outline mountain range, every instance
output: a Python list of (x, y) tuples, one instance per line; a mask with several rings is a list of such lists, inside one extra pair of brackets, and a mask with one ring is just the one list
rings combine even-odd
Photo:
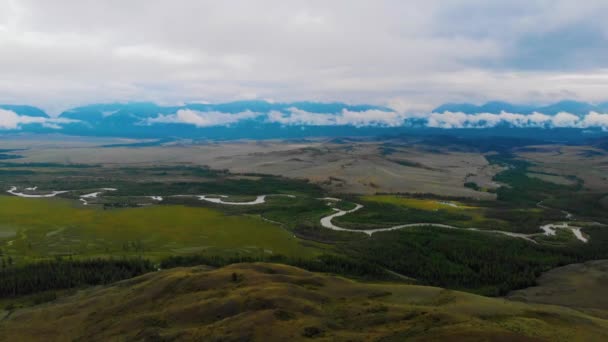
[(531, 114), (535, 112), (550, 115), (555, 115), (561, 112), (571, 113), (577, 115), (585, 115), (591, 112), (605, 113), (608, 112), (608, 102), (603, 102), (595, 105), (589, 103), (570, 100), (564, 100), (559, 102), (547, 105), (540, 106), (513, 104), (507, 102), (497, 101), (491, 101), (481, 105), (477, 105), (469, 103), (446, 103), (434, 109), (433, 112), (442, 113), (447, 111), (452, 112), (462, 112), (468, 114), (489, 113), (498, 114), (502, 112), (525, 114)]
[[(55, 117), (51, 117), (41, 109), (25, 105), (0, 105), (0, 132), (53, 133), (89, 136), (114, 136), (144, 138), (164, 138), (168, 137), (222, 139), (250, 138), (255, 139), (284, 138), (298, 138), (310, 136), (368, 136), (407, 133), (450, 128), (486, 128), (512, 135), (515, 128), (557, 128), (604, 132), (608, 126), (608, 115), (602, 115), (590, 124), (581, 124), (589, 112), (608, 113), (608, 102), (596, 104), (566, 100), (552, 104), (540, 106), (524, 105), (493, 101), (480, 105), (465, 103), (446, 103), (436, 108), (426, 116), (399, 113), (387, 107), (371, 105), (351, 105), (343, 103), (296, 102), (288, 103), (277, 103), (265, 101), (243, 101), (214, 104), (195, 103), (176, 106), (163, 106), (148, 102), (94, 104), (69, 109)], [(542, 113), (541, 122), (525, 121), (532, 113)], [(517, 117), (503, 117), (504, 113), (515, 113)], [(570, 117), (563, 117), (563, 113), (569, 113)]]

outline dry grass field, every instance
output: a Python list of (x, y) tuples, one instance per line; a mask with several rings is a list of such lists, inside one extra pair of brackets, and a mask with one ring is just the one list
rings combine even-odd
[(343, 144), (317, 140), (304, 142), (272, 141), (246, 141), (196, 144), (174, 143), (161, 146), (101, 148), (70, 143), (64, 146), (50, 145), (34, 145), (31, 149), (19, 152), (25, 157), (14, 162), (42, 162), (100, 164), (105, 166), (120, 165), (135, 165), (140, 166), (166, 164), (184, 164), (205, 165), (217, 169), (226, 169), (238, 173), (262, 173), (310, 180), (321, 185), (327, 190), (337, 193), (372, 194), (377, 193), (429, 193), (447, 196), (461, 196), (482, 199), (493, 199), (494, 195), (487, 192), (479, 192), (464, 187), (464, 182), (472, 180), (486, 188), (496, 188), (492, 178), (500, 169), (489, 164), (481, 153), (454, 151), (445, 148), (431, 150), (423, 146), (411, 145), (401, 145), (394, 148), (387, 154), (381, 142), (355, 142)]
[(608, 284), (608, 260), (599, 260), (578, 264), (572, 264), (551, 270), (543, 274), (538, 280), (538, 286), (528, 288), (510, 293), (508, 297), (511, 299), (532, 303), (552, 304), (577, 308), (608, 318), (608, 298), (605, 294)]
[(517, 153), (518, 156), (534, 163), (537, 165), (530, 170), (554, 174), (562, 176), (575, 176), (584, 181), (584, 187), (595, 192), (603, 192), (608, 191), (608, 152), (588, 146), (571, 146), (548, 145), (544, 146), (531, 146)]
[(608, 324), (606, 320), (566, 308), (514, 302), (437, 288), (397, 284), (380, 284), (360, 283), (342, 278), (304, 271), (298, 268), (273, 264), (238, 264), (214, 270), (202, 267), (181, 268), (152, 273), (101, 288), (91, 289), (39, 306), (17, 310), (0, 323), (0, 341), (97, 341), (120, 340), (154, 341), (175, 340), (206, 340), (213, 335), (217, 341), (296, 341), (313, 339), (320, 341), (436, 341), (441, 340), (478, 341), (597, 341), (608, 339)]

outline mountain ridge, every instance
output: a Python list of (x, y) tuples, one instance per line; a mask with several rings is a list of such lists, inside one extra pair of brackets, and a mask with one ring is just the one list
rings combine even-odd
[(603, 113), (608, 112), (608, 102), (602, 102), (595, 105), (585, 102), (570, 100), (561, 100), (561, 101), (546, 105), (542, 105), (538, 106), (522, 104), (513, 104), (508, 102), (498, 101), (493, 101), (487, 102), (481, 105), (477, 105), (470, 103), (449, 103), (443, 104), (433, 109), (432, 112), (441, 113), (446, 112), (462, 112), (466, 114), (477, 114), (484, 113), (499, 114), (503, 112), (525, 114), (531, 114), (535, 112), (550, 115), (555, 115), (561, 112), (565, 112), (578, 115), (585, 115), (592, 111)]
[(17, 310), (0, 322), (0, 341), (28, 340), (35, 341), (55, 341), (74, 340), (103, 341), (118, 338), (137, 341), (204, 340), (210, 336), (223, 341), (295, 341), (315, 339), (327, 341), (380, 340), (384, 341), (423, 340), (543, 341), (577, 336), (574, 340), (604, 340), (608, 338), (608, 321), (599, 317), (562, 307), (523, 303), (497, 298), (491, 298), (433, 287), (390, 283), (363, 283), (325, 274), (309, 272), (295, 267), (265, 263), (233, 264), (216, 270), (203, 266), (171, 269), (147, 274), (107, 286), (90, 289), (38, 306)]
[[(448, 103), (438, 107), (426, 116), (412, 115), (395, 111), (387, 107), (367, 104), (349, 104), (338, 102), (274, 102), (259, 100), (250, 100), (221, 103), (190, 103), (166, 106), (150, 102), (104, 103), (85, 105), (66, 110), (55, 117), (50, 117), (41, 109), (32, 106), (0, 104), (0, 108), (14, 113), (0, 115), (0, 132), (51, 133), (84, 136), (107, 136), (137, 138), (160, 138), (253, 139), (296, 138), (311, 136), (369, 136), (421, 133), (439, 129), (484, 129), (497, 134), (510, 136), (526, 128), (555, 130), (559, 128), (577, 130), (579, 135), (589, 134), (602, 135), (608, 131), (608, 115), (600, 114), (585, 122), (589, 112), (608, 113), (608, 102), (593, 104), (568, 100), (542, 106), (520, 105), (502, 101), (492, 101), (479, 105), (468, 103)], [(533, 113), (544, 113), (543, 117), (525, 117)], [(502, 115), (506, 113), (517, 115)], [(473, 114), (483, 114), (478, 117)]]

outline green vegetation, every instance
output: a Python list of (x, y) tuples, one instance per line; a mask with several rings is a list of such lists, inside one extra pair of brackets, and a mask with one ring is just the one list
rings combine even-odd
[(568, 196), (564, 196), (551, 198), (543, 202), (548, 206), (559, 208), (566, 208), (571, 212), (579, 216), (596, 220), (604, 223), (608, 223), (608, 195), (601, 193), (579, 193)]
[(86, 168), (86, 169), (99, 167), (99, 165), (83, 164), (76, 164), (72, 163), (68, 164), (50, 163), (18, 163), (0, 162), (0, 167), (3, 168), (56, 168), (67, 169), (74, 168), (79, 169)]
[[(523, 240), (496, 235), (464, 231), (419, 227), (405, 230), (374, 234), (369, 240), (353, 241), (346, 244), (341, 250), (352, 257), (356, 256), (394, 271), (416, 279), (423, 284), (459, 289), (465, 289), (478, 293), (492, 296), (503, 295), (513, 289), (535, 285), (535, 278), (542, 272), (554, 267), (586, 259), (608, 257), (608, 251), (601, 251), (592, 246), (588, 248), (557, 248), (532, 244)], [(594, 237), (595, 245), (600, 246), (608, 244), (608, 233), (603, 236)]]
[(534, 303), (540, 303), (565, 306), (592, 311), (604, 310), (602, 317), (608, 318), (608, 296), (597, 295), (603, 293), (608, 286), (608, 260), (599, 260), (577, 264), (573, 264), (553, 269), (545, 273), (538, 279), (538, 283), (536, 287), (528, 288), (510, 293), (508, 297), (510, 299)]
[(464, 187), (469, 188), (476, 191), (482, 191), (482, 189), (477, 183), (473, 182), (465, 182), (464, 185)]
[(331, 341), (402, 341), (407, 340), (452, 341), (468, 340), (477, 341), (554, 341), (566, 338), (570, 341), (600, 341), (608, 339), (608, 321), (574, 310), (488, 298), (437, 288), (384, 283), (380, 284), (359, 283), (342, 278), (313, 273), (289, 266), (263, 263), (233, 265), (213, 270), (202, 267), (174, 269), (151, 273), (99, 289), (92, 289), (63, 299), (59, 302), (17, 311), (0, 322), (0, 341), (47, 340), (51, 339), (69, 341), (113, 340), (118, 336), (125, 340), (207, 340), (210, 336), (223, 341), (287, 341), (315, 339)]
[(357, 258), (348, 258), (343, 256), (324, 254), (314, 258), (303, 259), (301, 258), (289, 258), (280, 255), (276, 255), (262, 258), (258, 257), (245, 257), (241, 256), (228, 258), (219, 256), (209, 256), (201, 254), (193, 254), (195, 255), (176, 256), (172, 256), (162, 260), (160, 265), (162, 269), (188, 266), (207, 265), (218, 267), (247, 262), (269, 262), (289, 265), (302, 268), (310, 271), (337, 274), (365, 280), (393, 280), (396, 278), (383, 268), (376, 264), (364, 261)]
[(398, 164), (402, 166), (425, 169), (432, 170), (432, 168), (430, 168), (421, 163), (408, 160), (400, 159), (387, 159), (390, 161)]
[(500, 165), (508, 168), (494, 177), (494, 181), (509, 185), (500, 187), (497, 191), (498, 200), (512, 205), (527, 206), (534, 206), (535, 204), (548, 198), (560, 197), (567, 196), (573, 192), (580, 189), (582, 185), (580, 182), (572, 186), (553, 183), (542, 180), (534, 177), (530, 177), (527, 173), (531, 163), (520, 159), (511, 154), (494, 154), (486, 157), (490, 163)]
[(20, 155), (8, 154), (0, 153), (0, 160), (18, 159), (22, 157)]
[(261, 255), (273, 253), (289, 256), (311, 256), (318, 253), (319, 248), (309, 244), (305, 245), (287, 231), (276, 225), (251, 216), (228, 216), (213, 209), (170, 205), (108, 210), (81, 207), (72, 201), (56, 199), (35, 199), (0, 196), (0, 238), (5, 232), (3, 251), (17, 262), (46, 258), (56, 255), (69, 255), (77, 257), (104, 256), (145, 256), (155, 258), (173, 254), (190, 253), (204, 251), (221, 255)]
[(357, 211), (351, 214), (335, 218), (334, 222), (340, 226), (356, 229), (382, 228), (401, 224), (425, 222), (428, 223), (449, 223), (469, 221), (473, 218), (464, 212), (456, 212), (448, 210), (425, 210), (408, 207), (399, 206), (378, 202), (368, 201), (370, 202), (363, 202), (364, 208)]
[[(38, 186), (41, 191), (69, 189), (73, 191), (52, 199), (35, 199), (0, 196), (0, 261), (12, 267), (53, 259), (57, 256), (70, 256), (75, 260), (88, 260), (92, 258), (139, 257), (163, 263), (163, 267), (201, 263), (219, 266), (242, 261), (272, 261), (298, 266), (309, 270), (334, 273), (362, 279), (386, 280), (395, 276), (390, 271), (415, 279), (420, 283), (447, 287), (491, 295), (500, 295), (514, 289), (532, 285), (539, 272), (567, 263), (606, 257), (605, 246), (608, 240), (601, 227), (585, 227), (584, 232), (592, 236), (590, 243), (582, 244), (571, 234), (560, 231), (557, 237), (536, 236), (541, 245), (493, 234), (423, 227), (377, 234), (371, 237), (359, 233), (333, 231), (320, 226), (319, 219), (333, 212), (332, 207), (351, 211), (357, 202), (365, 205), (362, 210), (333, 219), (336, 225), (358, 229), (381, 228), (395, 225), (424, 222), (449, 224), (453, 226), (540, 234), (540, 224), (564, 220), (564, 214), (558, 209), (571, 204), (573, 212), (586, 214), (593, 219), (604, 214), (608, 200), (598, 195), (584, 197), (578, 192), (580, 186), (564, 186), (525, 176), (530, 164), (503, 154), (489, 158), (510, 167), (496, 178), (507, 185), (499, 188), (499, 201), (477, 201), (461, 198), (444, 198), (422, 194), (398, 195), (349, 196), (328, 206), (320, 197), (328, 196), (320, 188), (307, 182), (257, 174), (235, 175), (226, 171), (192, 166), (117, 167), (113, 168), (80, 165), (36, 164), (20, 167), (0, 167), (7, 175), (0, 180), (0, 186)], [(174, 197), (170, 195), (218, 194), (229, 195), (230, 201), (249, 201), (259, 194), (296, 194), (295, 198), (270, 195), (266, 203), (252, 206), (230, 206), (201, 201), (192, 196)], [(96, 191), (104, 186), (119, 189), (91, 200), (87, 208), (77, 201), (80, 195)], [(164, 196), (160, 204), (144, 196)], [(538, 207), (541, 196), (548, 207)], [(579, 203), (567, 203), (577, 198), (587, 199)]]
[(142, 259), (120, 259), (66, 260), (58, 259), (51, 261), (40, 262), (17, 267), (6, 267), (0, 270), (0, 297), (15, 297), (52, 290), (113, 283), (117, 281), (134, 277), (153, 270), (153, 266), (149, 261)]
[(13, 154), (12, 152), (16, 152), (18, 150), (10, 149), (0, 149), (0, 160), (5, 160), (18, 159), (22, 158), (22, 156), (17, 154)]

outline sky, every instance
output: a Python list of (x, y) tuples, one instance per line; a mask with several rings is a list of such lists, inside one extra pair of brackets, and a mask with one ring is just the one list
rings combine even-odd
[(376, 104), (390, 107), (399, 112), (424, 112), (444, 102), (466, 102), (479, 103), (490, 100), (504, 100), (517, 103), (546, 103), (566, 99), (595, 102), (608, 100), (608, 28), (605, 18), (608, 13), (608, 1), (527, 0), (523, 1), (439, 0), (412, 1), (398, 0), (341, 1), (205, 0), (150, 0), (64, 1), (0, 0), (0, 103), (34, 104), (52, 113), (82, 104), (122, 101), (151, 101), (162, 104), (260, 99), (285, 102), (302, 100)]

